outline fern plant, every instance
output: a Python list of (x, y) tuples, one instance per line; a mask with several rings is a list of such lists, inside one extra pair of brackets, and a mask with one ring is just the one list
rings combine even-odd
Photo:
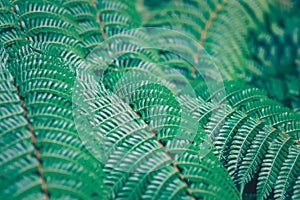
[[(269, 87), (255, 80), (264, 80), (263, 75), (268, 74), (267, 67), (277, 70), (275, 61), (268, 67), (269, 57), (257, 57), (255, 49), (264, 49), (270, 56), (273, 51), (268, 49), (268, 44), (261, 45), (249, 40), (250, 35), (255, 35), (254, 40), (266, 34), (274, 34), (268, 29), (269, 23), (282, 23), (271, 11), (278, 8), (277, 1), (232, 1), (220, 0), (206, 1), (190, 0), (154, 2), (109, 0), (58, 0), (52, 1), (42, 0), (14, 1), (2, 0), (0, 4), (0, 37), (1, 41), (0, 92), (0, 140), (1, 146), (0, 167), (0, 199), (220, 199), (300, 199), (300, 148), (299, 144), (300, 130), (300, 116), (270, 97)], [(283, 31), (287, 35), (294, 34), (297, 40), (297, 30), (291, 21)], [(297, 63), (297, 55), (292, 54), (293, 58), (282, 63)], [(293, 103), (283, 103), (288, 106), (297, 105), (297, 98), (293, 95)], [(266, 93), (252, 85), (267, 89)], [(298, 17), (290, 11), (296, 22)], [(298, 71), (293, 64), (289, 68)], [(284, 39), (281, 45), (287, 45)]]
[(256, 86), (261, 87), (268, 91), (272, 97), (282, 102), (287, 106), (293, 108), (297, 113), (299, 109), (299, 64), (297, 60), (299, 57), (299, 22), (300, 24), (298, 11), (299, 7), (299, 2), (292, 2), (291, 8), (282, 10), (284, 8), (273, 8), (280, 14), (270, 18), (269, 22), (261, 26), (263, 31), (254, 33), (255, 36), (249, 38), (250, 41), (249, 46), (253, 53), (253, 57), (258, 64), (256, 65), (261, 65), (263, 70), (263, 75), (269, 80), (265, 82), (261, 76), (254, 76), (252, 81)]

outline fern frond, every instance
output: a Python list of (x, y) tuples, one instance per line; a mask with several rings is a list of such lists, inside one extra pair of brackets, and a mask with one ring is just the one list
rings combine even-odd
[(295, 184), (293, 188), (294, 192), (292, 198), (296, 199), (299, 198), (299, 193), (300, 195), (299, 191), (299, 187), (300, 183), (299, 185), (300, 181), (299, 182), (300, 179), (298, 175), (298, 179), (297, 177)]
[[(284, 162), (288, 162), (286, 157), (292, 148), (297, 148), (298, 142), (296, 139), (297, 133), (298, 116), (280, 105), (269, 100), (265, 93), (257, 89), (253, 89), (243, 85), (232, 87), (226, 83), (224, 87), (216, 85), (213, 89), (208, 92), (208, 89), (199, 89), (199, 94), (202, 94), (204, 100), (208, 101), (207, 103), (203, 102), (197, 105), (196, 100), (190, 99), (189, 106), (194, 108), (193, 116), (197, 118), (200, 123), (211, 137), (216, 147), (215, 153), (227, 168), (235, 183), (238, 185), (241, 192), (245, 191), (245, 188), (250, 187), (247, 184), (257, 176), (259, 181), (257, 186), (261, 191), (260, 198), (266, 198), (274, 189), (275, 181), (282, 167)], [(290, 130), (291, 138), (285, 132), (281, 132), (280, 129), (285, 130)], [(229, 102), (229, 106), (222, 108), (222, 103)], [(281, 185), (290, 183), (289, 179), (285, 179)], [(275, 122), (283, 123), (285, 126), (277, 126)], [(284, 117), (287, 112), (287, 116), (294, 116), (294, 119)], [(276, 147), (284, 150), (269, 150)], [(286, 195), (290, 195), (292, 190), (291, 188)], [(270, 156), (268, 152), (272, 152), (272, 159)], [(284, 139), (288, 141), (285, 146)], [(229, 91), (224, 94), (224, 90)], [(273, 121), (272, 116), (276, 116)], [(275, 162), (271, 164), (267, 162)], [(278, 156), (274, 155), (276, 152)]]
[(79, 0), (70, 0), (68, 1), (62, 1), (64, 7), (74, 16), (74, 21), (75, 19), (78, 24), (77, 28), (78, 30), (79, 36), (80, 36), (83, 42), (84, 47), (85, 47), (87, 52), (85, 53), (89, 53), (98, 45), (100, 45), (103, 40), (101, 36), (101, 30), (99, 22), (97, 22), (96, 8), (94, 3), (90, 0), (85, 1)]
[(251, 78), (251, 84), (264, 89), (274, 98), (290, 108), (297, 109), (299, 102), (300, 87), (299, 84), (299, 70), (297, 70), (297, 48), (298, 50), (300, 45), (299, 34), (299, 27), (300, 23), (298, 10), (300, 4), (295, 2), (293, 7), (287, 11), (282, 8), (281, 4), (275, 4), (271, 8), (275, 14), (268, 17), (268, 23), (260, 24), (259, 31), (252, 31), (248, 38), (248, 47), (251, 53), (249, 59), (253, 59), (257, 66), (258, 64), (262, 70), (262, 74), (258, 75), (250, 74)]
[(17, 19), (16, 19), (15, 15), (12, 15), (14, 14), (8, 11), (5, 13), (1, 13), (0, 18), (0, 29), (6, 29), (13, 28), (17, 29), (20, 27), (15, 23)]
[[(52, 46), (52, 48), (56, 48), (57, 52), (58, 50), (57, 55), (62, 54), (69, 51), (69, 52), (73, 52), (76, 55), (82, 58), (84, 57), (84, 53), (82, 49), (83, 45), (77, 40), (75, 39), (62, 34), (50, 33), (40, 33), (40, 34), (30, 37), (29, 40), (30, 41), (33, 43), (43, 43), (46, 45)], [(65, 60), (69, 60), (71, 59), (67, 59)]]
[(238, 177), (239, 184), (242, 192), (243, 190), (244, 192), (245, 185), (251, 181), (254, 177), (254, 176), (258, 171), (262, 162), (262, 160), (264, 157), (272, 141), (277, 137), (279, 133), (273, 128), (266, 126), (268, 127), (264, 127), (261, 129), (257, 131), (259, 131), (253, 140), (253, 142), (247, 151), (246, 155), (248, 155), (243, 158), (239, 168)]
[(76, 30), (78, 25), (71, 14), (61, 5), (56, 2), (35, 1), (21, 2), (17, 1), (12, 3), (14, 11), (18, 16), (18, 19), (21, 29), (24, 30), (26, 38), (33, 43), (46, 43), (51, 46), (55, 46), (58, 56), (62, 56), (70, 52), (82, 58), (83, 58), (85, 54), (82, 45), (81, 40)]
[(257, 198), (259, 199), (263, 199), (267, 198), (272, 191), (275, 185), (276, 180), (282, 164), (284, 160), (285, 160), (288, 153), (288, 150), (293, 142), (289, 137), (285, 137), (281, 135), (279, 135), (279, 136), (271, 145), (263, 161), (262, 167), (260, 172), (259, 175), (257, 187)]
[[(208, 180), (204, 175), (199, 177), (189, 178), (191, 170), (201, 170), (206, 164), (200, 160), (198, 155), (200, 152), (198, 145), (189, 144), (179, 139), (165, 138), (165, 141), (160, 141), (159, 134), (156, 134), (156, 124), (165, 117), (155, 118), (156, 112), (144, 112), (145, 116), (141, 114), (140, 110), (134, 111), (126, 104), (114, 94), (106, 90), (102, 82), (98, 83), (89, 76), (83, 75), (84, 80), (80, 81), (77, 89), (84, 92), (78, 101), (76, 101), (78, 105), (83, 104), (83, 100), (88, 98), (87, 106), (80, 105), (78, 112), (82, 114), (77, 116), (83, 130), (88, 128), (90, 131), (84, 133), (97, 133), (97, 135), (82, 135), (85, 139), (92, 142), (93, 150), (101, 148), (102, 154), (95, 152), (105, 164), (104, 170), (108, 176), (103, 180), (106, 184), (113, 192), (111, 198), (128, 198), (137, 199), (143, 197), (144, 192), (148, 195), (151, 189), (158, 195), (163, 193), (173, 187), (176, 182), (176, 187), (173, 191), (172, 197), (184, 196), (198, 198), (202, 197), (221, 198), (214, 190), (218, 190), (231, 191), (227, 194), (232, 198), (235, 198), (230, 185), (226, 184), (227, 189), (215, 185), (215, 187), (206, 187), (205, 183), (209, 181), (209, 185), (221, 181), (220, 177), (225, 176), (226, 172), (220, 168), (219, 163), (214, 170), (207, 172), (202, 172), (208, 175), (217, 173), (215, 181)], [(164, 185), (157, 187), (152, 186), (157, 178), (157, 174), (167, 170), (171, 174), (166, 176), (167, 180), (163, 180)], [(153, 93), (156, 96), (162, 95), (162, 97), (168, 93), (154, 92), (165, 89), (157, 87), (149, 87), (151, 83), (145, 83)], [(143, 99), (154, 98), (154, 96), (149, 96), (138, 95), (139, 98), (130, 98), (128, 103), (135, 102), (144, 102)], [(154, 107), (160, 103), (166, 104), (158, 99), (157, 102), (153, 101), (149, 101), (150, 105)], [(133, 78), (126, 81), (139, 83), (139, 79)], [(135, 95), (139, 93), (138, 89), (134, 92), (128, 92), (128, 94)], [(172, 117), (170, 122), (162, 120), (163, 123), (177, 122)], [(209, 161), (216, 158), (204, 157), (203, 159)], [(179, 150), (184, 150), (182, 154), (175, 154)], [(150, 122), (147, 126), (146, 118), (150, 118)], [(150, 183), (149, 189), (146, 183), (148, 179)], [(94, 116), (90, 120), (90, 113)], [(99, 148), (97, 143), (103, 144)], [(146, 107), (142, 109), (151, 109)], [(121, 92), (119, 94), (127, 94)], [(172, 168), (177, 172), (176, 174)]]
[(17, 16), (11, 10), (11, 8), (9, 2), (3, 1), (0, 6), (1, 6), (0, 19), (0, 40), (4, 47), (4, 48), (8, 48), (15, 45), (19, 45), (23, 43), (25, 38), (23, 33), (22, 33), (20, 28), (18, 24)]
[(98, 22), (101, 28), (102, 34), (102, 38), (104, 39), (111, 36), (130, 29), (139, 27), (141, 22), (140, 22), (139, 18), (133, 16), (137, 16), (138, 14), (135, 8), (134, 2), (130, 1), (117, 1), (119, 0), (109, 1), (105, 0), (103, 1), (96, 1), (96, 8), (97, 12)]
[(283, 164), (278, 175), (278, 179), (276, 181), (275, 186), (274, 197), (277, 199), (287, 199), (291, 198), (291, 192), (292, 186), (296, 184), (295, 181), (298, 173), (300, 169), (300, 154), (299, 152), (300, 148), (297, 146), (292, 146), (289, 151), (287, 158)]
[(8, 32), (1, 33), (1, 42), (3, 45), (4, 46), (8, 48), (9, 47), (13, 45), (20, 45), (20, 43), (24, 42), (24, 35), (18, 30), (13, 29), (10, 31), (6, 31)]
[(76, 33), (74, 28), (73, 28), (71, 24), (69, 24), (65, 21), (48, 18), (44, 19), (36, 18), (37, 19), (33, 19), (24, 21), (21, 22), (23, 29), (24, 27), (25, 33), (26, 35), (31, 36), (44, 32), (44, 33), (49, 32), (60, 34), (67, 34), (77, 39), (80, 38), (74, 33)]
[[(214, 86), (210, 91), (205, 87), (198, 89), (198, 94), (202, 96), (204, 100), (215, 102), (219, 104), (223, 103), (228, 102), (230, 106), (237, 109), (254, 118), (256, 118), (272, 126), (285, 132), (287, 131), (293, 139), (299, 139), (299, 133), (296, 128), (289, 128), (292, 126), (297, 126), (299, 122), (299, 115), (290, 111), (290, 109), (286, 108), (279, 104), (269, 99), (265, 92), (259, 89), (248, 86), (242, 84), (238, 85), (233, 82), (226, 82), (225, 86), (222, 84)], [(224, 89), (227, 92), (224, 95)]]
[[(151, 2), (124, 0), (27, 0), (2, 0), (0, 4), (0, 40), (4, 48), (0, 48), (0, 182), (0, 199), (198, 199), (229, 199), (252, 198), (296, 199), (300, 197), (299, 179), (300, 161), (299, 141), (300, 131), (300, 116), (270, 98), (269, 94), (290, 107), (299, 108), (299, 57), (298, 16), (294, 9), (284, 11), (289, 21), (279, 16), (277, 1), (236, 1), (218, 0), (206, 1), (190, 0)], [(246, 85), (247, 82), (266, 89), (265, 91)], [(143, 30), (131, 30), (143, 26)], [(159, 31), (149, 26), (159, 27)], [(288, 74), (283, 68), (286, 64)]]
[[(4, 87), (9, 90), (3, 90), (4, 95), (2, 101), (7, 111), (4, 110), (4, 118), (0, 120), (3, 125), (1, 132), (1, 142), (6, 142), (0, 150), (7, 153), (1, 158), (1, 164), (4, 168), (2, 179), (9, 184), (1, 186), (1, 197), (5, 199), (18, 198), (47, 198), (51, 195), (54, 198), (80, 198), (84, 199), (101, 198), (104, 193), (98, 191), (103, 189), (103, 183), (95, 178), (102, 173), (98, 163), (84, 148), (76, 132), (72, 114), (72, 104), (67, 96), (71, 94), (65, 90), (70, 90), (73, 74), (68, 72), (68, 68), (59, 63), (56, 58), (31, 52), (28, 56), (14, 61), (8, 60), (12, 67), (6, 66), (6, 69), (2, 69)], [(9, 68), (16, 80), (7, 79), (9, 73), (8, 68)], [(6, 115), (11, 108), (13, 115)], [(66, 113), (62, 117), (61, 113)], [(65, 73), (59, 73), (60, 70)]]
[(231, 146), (230, 153), (228, 157), (227, 170), (228, 168), (229, 174), (233, 175), (233, 180), (235, 181), (237, 180), (237, 176), (239, 169), (238, 169), (240, 165), (242, 160), (240, 159), (245, 156), (246, 156), (247, 149), (249, 149), (251, 142), (258, 133), (259, 129), (257, 127), (261, 126), (261, 122), (256, 120), (250, 119), (249, 119), (245, 121), (244, 125), (239, 128), (236, 135), (233, 138), (233, 140)]
[(64, 7), (69, 8), (68, 10), (70, 11), (76, 21), (80, 22), (81, 21), (94, 21), (96, 16), (96, 10), (94, 6), (92, 5), (92, 1), (83, 1), (79, 0), (79, 1), (70, 0), (70, 1), (63, 2)]
[[(209, 2), (187, 1), (181, 1), (177, 2), (171, 2), (158, 9), (153, 11), (151, 15), (147, 17), (148, 21), (144, 24), (147, 26), (164, 27), (186, 33), (194, 39), (208, 51), (208, 53), (215, 57), (217, 65), (222, 68), (223, 74), (227, 79), (234, 74), (238, 73), (244, 76), (245, 70), (239, 66), (245, 65), (246, 60), (243, 59), (243, 54), (249, 54), (247, 51), (247, 45), (244, 39), (242, 38), (246, 36), (246, 29), (242, 30), (238, 27), (243, 27), (245, 22), (256, 24), (244, 9), (245, 5), (241, 4), (237, 1), (213, 1)], [(224, 65), (229, 68), (224, 69)], [(221, 40), (223, 44), (219, 44)], [(219, 56), (223, 58), (221, 61)], [(235, 29), (235, 32), (230, 31)]]
[[(0, 72), (1, 76), (1, 117), (0, 121), (1, 125), (1, 152), (2, 152), (0, 161), (1, 169), (1, 180), (11, 184), (7, 185), (1, 185), (1, 198), (8, 198), (11, 194), (10, 192), (16, 193), (18, 190), (18, 185), (22, 185), (22, 181), (26, 185), (38, 184), (40, 188), (40, 177), (36, 174), (32, 173), (32, 168), (37, 168), (37, 161), (34, 155), (34, 148), (31, 142), (31, 135), (27, 125), (27, 123), (16, 89), (13, 84), (13, 78), (5, 65), (4, 49), (2, 47), (1, 52), (1, 68)], [(35, 196), (43, 197), (43, 194), (39, 189)], [(12, 182), (18, 177), (19, 177), (19, 181)], [(12, 162), (18, 163), (12, 166)], [(27, 191), (25, 187), (23, 191)]]
[(75, 22), (72, 19), (72, 18), (71, 14), (61, 7), (58, 6), (54, 4), (50, 4), (49, 2), (46, 3), (42, 1), (35, 1), (35, 3), (28, 2), (20, 3), (15, 4), (14, 9), (15, 7), (15, 11), (18, 15), (19, 20), (21, 21), (32, 18), (50, 18), (59, 20), (61, 19), (73, 25), (74, 26), (76, 26)]

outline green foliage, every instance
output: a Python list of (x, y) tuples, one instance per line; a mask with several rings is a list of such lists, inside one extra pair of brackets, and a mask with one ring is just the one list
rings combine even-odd
[[(1, 44), (0, 83), (0, 199), (242, 199), (300, 199), (300, 115), (290, 110), (299, 108), (299, 28), (298, 24), (300, 19), (296, 8), (281, 12), (291, 17), (285, 20), (280, 13), (280, 5), (275, 1), (236, 1), (216, 0), (210, 1), (190, 0), (154, 2), (110, 0), (51, 0), (2, 0), (0, 4), (0, 38)], [(148, 27), (165, 28), (175, 30), (155, 29)], [(133, 29), (142, 27), (146, 28), (141, 31)], [(275, 100), (281, 101), (287, 108)]]
[(274, 8), (275, 12), (279, 13), (278, 15), (270, 16), (266, 22), (260, 26), (261, 30), (260, 32), (252, 31), (248, 38), (249, 42), (249, 47), (252, 53), (251, 59), (254, 59), (257, 65), (261, 66), (263, 72), (262, 76), (254, 76), (250, 82), (256, 86), (266, 89), (272, 97), (282, 102), (287, 106), (294, 108), (296, 112), (299, 111), (300, 102), (299, 101), (300, 88), (299, 83), (299, 64), (297, 60), (299, 56), (300, 39), (299, 38), (300, 16), (298, 12), (300, 5), (296, 0), (295, 2), (291, 2), (292, 4), (290, 9), (285, 9), (282, 7), (278, 8)]

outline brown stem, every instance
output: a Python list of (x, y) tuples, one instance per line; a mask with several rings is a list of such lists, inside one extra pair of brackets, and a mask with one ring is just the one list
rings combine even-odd
[[(188, 191), (189, 195), (193, 195), (193, 194), (192, 190), (188, 187), (187, 181), (185, 179), (184, 174), (182, 174), (180, 169), (177, 166), (175, 162), (172, 162), (172, 165), (179, 174), (180, 179), (182, 180), (188, 189), (187, 188), (187, 193)], [(155, 136), (157, 136), (157, 134), (149, 125), (149, 124), (145, 123), (147, 124), (149, 128), (151, 133)], [(170, 153), (166, 151), (165, 152), (167, 156), (168, 156), (170, 160), (174, 160), (173, 159)], [(133, 107), (132, 109), (136, 114), (138, 116), (142, 119), (142, 117)], [(158, 142), (161, 146), (163, 149), (165, 146), (163, 144), (160, 140), (157, 140)], [(192, 200), (195, 200), (195, 197), (192, 197)]]
[(26, 120), (28, 124), (31, 135), (31, 140), (34, 147), (34, 154), (37, 161), (38, 167), (38, 172), (41, 179), (42, 190), (44, 194), (44, 200), (49, 200), (49, 193), (48, 193), (46, 184), (43, 172), (41, 161), (40, 154), (37, 147), (36, 142), (36, 138), (33, 127), (30, 121), (29, 117), (24, 101), (23, 97), (21, 96), (19, 88), (17, 84), (15, 84), (15, 86), (17, 89), (19, 98), (20, 98), (22, 108), (23, 108), (24, 113)]
[[(104, 26), (100, 16), (100, 11), (99, 13), (97, 10), (96, 19), (99, 24), (100, 28), (103, 41), (106, 39), (106, 35), (104, 30)], [(96, 7), (96, 1), (94, 1), (93, 0), (92, 5)]]

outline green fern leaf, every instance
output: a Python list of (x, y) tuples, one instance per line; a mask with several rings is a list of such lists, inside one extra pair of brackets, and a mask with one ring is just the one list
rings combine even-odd
[(296, 179), (297, 173), (299, 172), (300, 164), (299, 160), (300, 158), (299, 148), (296, 146), (292, 146), (287, 157), (287, 158), (283, 164), (282, 168), (281, 168), (279, 173), (278, 178), (276, 181), (275, 188), (275, 193), (274, 197), (277, 199), (287, 199), (291, 198), (290, 191), (291, 191), (291, 187)]
[(258, 182), (257, 187), (257, 198), (259, 199), (263, 199), (267, 198), (273, 189), (280, 169), (282, 164), (288, 153), (288, 150), (292, 143), (293, 142), (289, 137), (287, 138), (281, 135), (271, 144), (271, 145), (263, 161), (261, 170), (259, 174)]

